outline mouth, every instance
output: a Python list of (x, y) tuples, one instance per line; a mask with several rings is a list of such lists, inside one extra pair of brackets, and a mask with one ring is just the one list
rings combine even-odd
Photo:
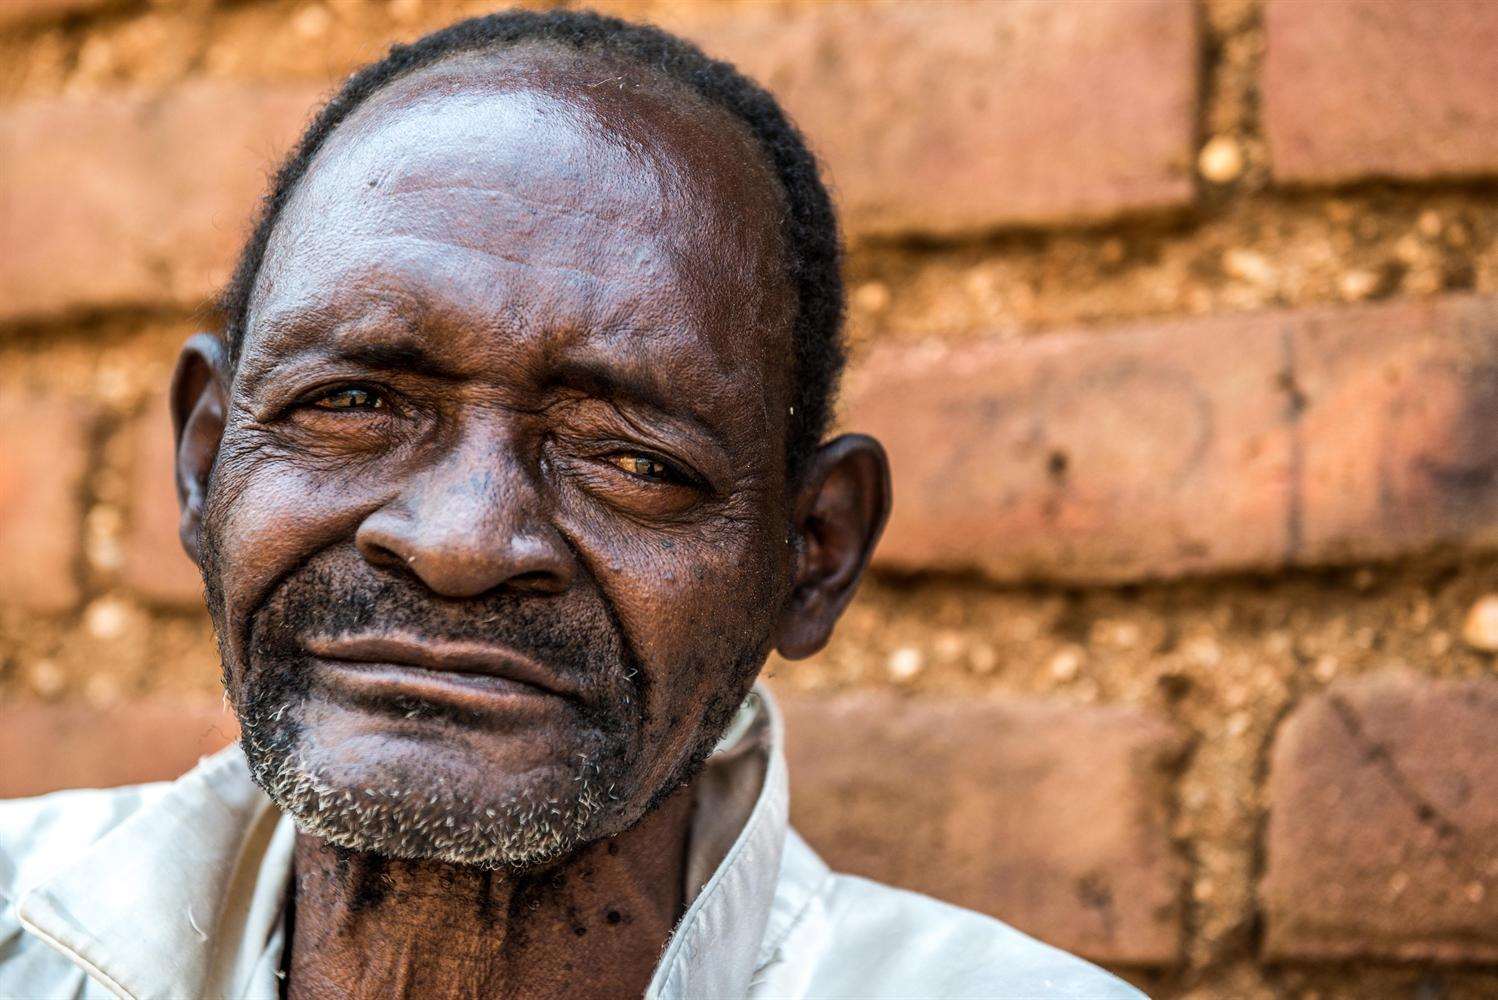
[(475, 711), (492, 711), (544, 699), (577, 699), (581, 692), (535, 660), (504, 647), (481, 642), (420, 640), (403, 636), (347, 636), (307, 640), (305, 647), (325, 670), (325, 680), (354, 694), (374, 699), (413, 699)]

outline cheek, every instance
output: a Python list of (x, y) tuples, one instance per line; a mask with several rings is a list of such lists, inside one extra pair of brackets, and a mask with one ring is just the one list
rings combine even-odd
[(773, 624), (777, 607), (783, 538), (761, 525), (736, 524), (707, 530), (699, 526), (684, 531), (638, 530), (627, 535), (612, 535), (607, 547), (579, 544), (620, 617), (620, 623), (650, 679), (650, 715), (665, 725), (689, 717), (722, 691), (743, 652), (762, 643)]
[(356, 485), (320, 471), (314, 474), (261, 452), (237, 458), (221, 453), (221, 465), (215, 472), (214, 495), (209, 499), (212, 515), (210, 529), (216, 537), (225, 620), (237, 651), (249, 619), (279, 581), (313, 555), (342, 538), (350, 539), (365, 513), (380, 502), (379, 498), (362, 495)]

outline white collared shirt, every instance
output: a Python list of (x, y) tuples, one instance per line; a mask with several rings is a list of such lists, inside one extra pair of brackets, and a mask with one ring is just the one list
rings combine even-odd
[[(174, 782), (105, 790), (78, 790), (0, 804), (0, 997), (277, 998), (287, 898), (295, 828), (253, 783), (240, 748), (231, 746)], [(687, 866), (689, 906), (664, 950), (646, 995), (653, 998), (840, 997), (1138, 998), (1138, 991), (1098, 968), (1027, 937), (997, 920), (860, 878), (833, 873), (788, 825), (788, 793), (779, 713), (765, 692), (756, 689), (697, 782), (697, 803)]]

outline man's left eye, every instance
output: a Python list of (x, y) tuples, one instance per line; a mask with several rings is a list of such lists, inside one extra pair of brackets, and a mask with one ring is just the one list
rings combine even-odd
[(320, 409), (337, 411), (381, 409), (386, 405), (379, 395), (371, 390), (358, 387), (344, 387), (325, 394), (312, 402), (313, 406)]
[(609, 461), (617, 467), (630, 474), (645, 479), (664, 482), (679, 482), (680, 478), (671, 467), (664, 462), (646, 455), (634, 454), (621, 454), (608, 457)]

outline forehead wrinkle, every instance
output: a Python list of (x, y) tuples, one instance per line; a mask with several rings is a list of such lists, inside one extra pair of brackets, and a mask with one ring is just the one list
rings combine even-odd
[[(527, 102), (560, 118), (573, 130), (589, 133), (618, 155), (609, 179), (639, 181), (623, 211), (612, 211), (595, 200), (570, 207), (571, 214), (590, 214), (609, 225), (643, 233), (665, 221), (673, 204), (688, 204), (715, 215), (714, 226), (691, 225), (679, 255), (697, 260), (712, 256), (721, 274), (736, 274), (751, 290), (757, 308), (767, 287), (788, 290), (781, 220), (785, 211), (785, 195), (759, 147), (741, 123), (670, 78), (604, 53), (580, 53), (538, 43), (501, 50), (453, 56), (397, 82), (359, 111), (377, 115), (381, 100), (399, 109), (433, 112), (439, 103), (464, 102), (473, 107), (491, 105), (495, 97), (511, 103)], [(762, 208), (775, 225), (755, 225), (756, 212), (718, 211), (720, 206), (746, 204)], [(429, 184), (409, 176), (395, 182), (396, 191), (419, 190)], [(490, 187), (498, 197), (515, 197), (505, 188), (514, 178), (507, 174)], [(710, 228), (719, 239), (708, 243), (692, 239)], [(527, 197), (532, 209), (556, 209), (555, 205)], [(538, 79), (516, 77), (520, 69), (539, 70)], [(600, 194), (591, 176), (569, 179), (588, 181), (590, 196)], [(565, 101), (540, 92), (542, 86), (569, 99)], [(673, 245), (683, 242), (673, 233), (666, 236)], [(552, 157), (552, 166), (566, 157)]]
[(642, 342), (687, 334), (695, 341), (694, 361), (716, 375), (740, 374), (746, 359), (725, 355), (716, 337), (703, 335), (726, 323), (711, 307), (717, 298), (689, 278), (692, 269), (679, 266), (678, 253), (670, 248), (633, 248), (633, 254), (608, 257), (608, 245), (593, 243), (587, 266), (572, 266), (545, 259), (547, 253), (522, 254), (500, 250), (471, 232), (439, 235), (381, 234), (365, 242), (359, 253), (345, 255), (329, 274), (312, 268), (289, 268), (286, 276), (271, 282), (249, 325), (250, 341), (265, 347), (263, 327), (273, 330), (287, 322), (323, 327), (343, 324), (372, 312), (388, 322), (436, 324), (425, 317), (447, 312), (440, 325), (510, 338), (521, 331), (511, 328), (522, 321), (528, 329), (585, 334), (611, 346), (627, 340), (636, 351)]
[(321, 288), (308, 290), (314, 292), (284, 303), (276, 303), (272, 295), (268, 310), (264, 303), (246, 325), (245, 341), (236, 377), (248, 388), (267, 375), (331, 342), (335, 344), (381, 331), (394, 335), (409, 335), (419, 323), (420, 303), (404, 289), (393, 283), (384, 283), (383, 287), (368, 289), (361, 297), (358, 309), (352, 311), (334, 294), (323, 294)]
[[(616, 301), (604, 296), (586, 301), (592, 310), (576, 313), (577, 296), (564, 296), (555, 303), (532, 303), (531, 310), (497, 309), (453, 314), (450, 308), (467, 297), (423, 294), (421, 276), (406, 276), (404, 280), (375, 280), (390, 294), (373, 296), (344, 290), (363, 287), (366, 283), (356, 279), (334, 282), (334, 296), (318, 295), (302, 302), (274, 303), (273, 311), (262, 312), (252, 330), (254, 349), (246, 353), (245, 371), (274, 370), (287, 355), (317, 351), (319, 339), (328, 354), (354, 356), (353, 345), (372, 344), (431, 346), (446, 341), (452, 351), (424, 350), (434, 358), (450, 353), (461, 356), (476, 348), (479, 355), (469, 363), (476, 370), (510, 365), (527, 342), (535, 347), (539, 365), (564, 367), (572, 362), (600, 371), (612, 368), (638, 384), (650, 383), (660, 399), (676, 393), (685, 409), (710, 424), (709, 412), (692, 401), (729, 402), (716, 387), (753, 381), (730, 377), (742, 373), (747, 361), (722, 356), (710, 340), (699, 339), (689, 362), (669, 342), (681, 330), (679, 314), (668, 309), (658, 314), (649, 301), (636, 308), (628, 300)], [(360, 269), (359, 277), (371, 277), (371, 271)], [(516, 265), (528, 270), (528, 261)]]
[[(396, 193), (474, 185), (504, 192), (520, 178), (572, 191), (582, 187), (593, 198), (587, 205), (570, 204), (572, 214), (590, 213), (606, 224), (663, 222), (675, 164), (656, 155), (651, 137), (633, 134), (631, 116), (601, 114), (590, 99), (580, 99), (570, 81), (552, 79), (553, 93), (538, 87), (536, 81), (508, 77), (450, 80), (444, 62), (397, 81), (368, 99), (331, 137), (318, 157), (371, 152), (381, 189)], [(412, 166), (450, 168), (447, 172), (492, 177), (491, 184), (425, 180)], [(626, 189), (626, 199), (602, 199), (609, 192), (596, 183), (599, 177)], [(528, 197), (523, 200), (533, 208), (557, 208), (567, 201)], [(546, 156), (537, 156), (537, 137), (544, 137)], [(654, 208), (642, 221), (641, 202)]]

